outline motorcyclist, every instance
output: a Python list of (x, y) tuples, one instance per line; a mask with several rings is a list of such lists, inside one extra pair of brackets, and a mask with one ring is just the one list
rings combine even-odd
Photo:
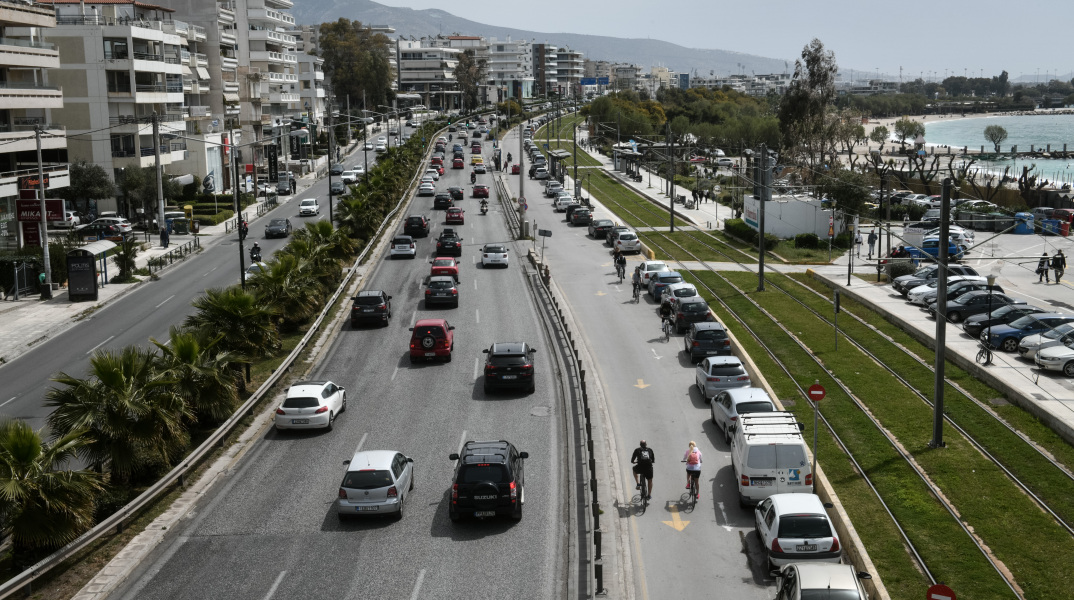
[(240, 239), (245, 239), (248, 233), (248, 225), (247, 221), (243, 220), (240, 226)]
[(486, 214), (487, 213), (488, 205), (488, 200), (486, 199), (482, 199), (480, 205), (481, 210), (482, 214)]
[(471, 178), (471, 184), (473, 184), (476, 182), (476, 178), (477, 176), (476, 171), (473, 171), (472, 170), (470, 180)]
[(254, 241), (254, 243), (250, 249), (250, 257), (252, 262), (261, 262), (261, 249), (258, 243)]

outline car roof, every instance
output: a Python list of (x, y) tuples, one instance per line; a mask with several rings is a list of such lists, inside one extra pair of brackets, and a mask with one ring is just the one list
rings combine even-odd
[(707, 361), (712, 365), (727, 366), (736, 366), (742, 364), (738, 357), (732, 356), (712, 356), (705, 359)]
[(492, 344), (491, 354), (504, 355), (516, 354), (520, 355), (524, 354), (526, 347), (526, 342), (500, 342)]
[(361, 470), (370, 468), (384, 470), (390, 469), (395, 456), (399, 452), (391, 450), (365, 450), (356, 452), (351, 459), (347, 469), (348, 472)]
[(429, 283), (436, 282), (451, 282), (454, 286), (454, 278), (450, 276), (433, 276), (429, 278)]
[(314, 393), (319, 394), (321, 390), (328, 382), (326, 381), (299, 381), (292, 384), (288, 390), (287, 395), (289, 397), (296, 395), (313, 394)]
[(507, 458), (506, 453), (511, 446), (509, 442), (502, 440), (496, 441), (468, 441), (464, 444), (461, 456), (470, 461), (464, 460), (464, 462), (488, 462), (485, 460), (474, 460), (475, 457), (498, 457)]
[(429, 319), (420, 319), (416, 321), (414, 327), (443, 326), (447, 325), (446, 319), (438, 318), (433, 318)]
[(381, 290), (366, 290), (358, 292), (357, 296), (361, 297), (380, 296), (385, 294), (385, 292)]
[(852, 565), (811, 562), (794, 563), (799, 576), (799, 589), (857, 590), (857, 578)]
[(700, 322), (698, 323), (694, 323), (692, 326), (698, 330), (726, 330), (723, 324), (719, 322)]
[(763, 388), (755, 387), (745, 387), (741, 388), (734, 388), (722, 391), (721, 394), (726, 394), (732, 399), (734, 403), (764, 400), (771, 401), (771, 398)]
[(810, 512), (820, 514), (825, 514), (825, 508), (822, 501), (817, 495), (808, 493), (779, 493), (770, 496), (773, 504), (778, 507), (780, 513), (795, 512)]

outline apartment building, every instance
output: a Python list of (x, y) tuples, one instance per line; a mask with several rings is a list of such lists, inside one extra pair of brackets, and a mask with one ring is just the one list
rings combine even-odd
[(325, 116), (326, 104), (325, 74), (323, 69), (324, 59), (303, 51), (298, 51), (298, 81), (296, 87), (301, 107), (300, 117), (305, 118), (308, 122), (321, 123)]
[[(401, 95), (416, 96), (421, 99), (420, 103), (434, 110), (461, 110), (461, 95), (454, 73), (459, 57), (463, 50), (459, 48), (433, 45), (435, 41), (424, 39), (399, 40), (397, 46), (398, 90)], [(371, 107), (371, 110), (383, 110)]]
[(632, 90), (637, 88), (640, 82), (640, 69), (637, 65), (616, 63), (610, 66), (611, 72), (610, 84), (612, 89), (617, 90)]
[(539, 97), (545, 97), (556, 91), (557, 79), (557, 64), (558, 50), (556, 46), (544, 43), (531, 44), (533, 55), (533, 68), (535, 83), (535, 94)]
[[(51, 7), (34, 6), (19, 2), (0, 1), (0, 26), (4, 34), (0, 38), (0, 79), (3, 92), (0, 96), (0, 249), (13, 249), (21, 246), (26, 240), (15, 218), (16, 201), (20, 195), (20, 189), (36, 188), (38, 168), (37, 155), (37, 128), (41, 131), (42, 160), (47, 189), (67, 187), (69, 180), (65, 132), (55, 111), (63, 107), (62, 92), (49, 77), (60, 64), (60, 54), (54, 45), (44, 40), (41, 34), (56, 25), (55, 13)], [(37, 239), (36, 230), (29, 239)]]
[(533, 98), (535, 82), (533, 71), (533, 54), (529, 40), (513, 41), (509, 38), (502, 41), (491, 37), (488, 41), (489, 56), (487, 68), (488, 85), (492, 91), (490, 95), (493, 102), (501, 102), (508, 98), (519, 99)]
[(556, 90), (560, 97), (571, 97), (576, 98), (581, 96), (581, 81), (584, 63), (581, 53), (561, 46), (556, 51)]

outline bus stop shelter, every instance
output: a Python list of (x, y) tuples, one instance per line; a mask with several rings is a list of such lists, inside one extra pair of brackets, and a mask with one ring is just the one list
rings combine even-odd
[[(68, 286), (68, 296), (70, 301), (96, 301), (98, 297), (98, 271), (101, 275), (100, 286), (106, 285), (108, 281), (107, 268), (107, 253), (117, 246), (114, 242), (106, 240), (99, 240), (71, 250), (67, 254)], [(99, 263), (99, 270), (96, 263)]]

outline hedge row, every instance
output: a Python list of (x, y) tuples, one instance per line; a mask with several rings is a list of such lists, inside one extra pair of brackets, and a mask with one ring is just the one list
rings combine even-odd
[[(725, 221), (724, 228), (726, 232), (735, 237), (751, 244), (757, 246), (759, 242), (758, 232), (748, 225), (741, 219), (730, 219)], [(766, 250), (771, 250), (777, 247), (781, 241), (779, 238), (771, 234), (766, 234), (765, 239)]]

